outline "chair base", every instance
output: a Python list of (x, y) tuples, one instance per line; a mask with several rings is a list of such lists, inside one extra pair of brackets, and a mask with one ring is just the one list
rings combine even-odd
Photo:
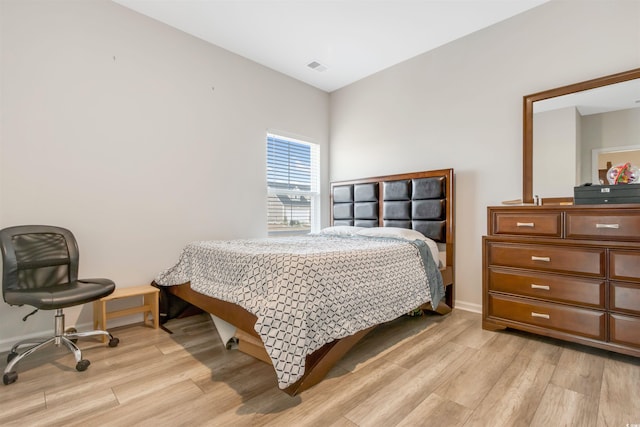
[[(20, 361), (32, 354), (52, 344), (59, 346), (62, 344), (73, 353), (76, 361), (76, 370), (83, 371), (87, 369), (90, 364), (89, 360), (83, 359), (81, 351), (75, 343), (78, 339), (93, 336), (103, 336), (108, 337), (109, 341), (108, 343), (109, 347), (116, 347), (119, 342), (118, 338), (114, 338), (109, 332), (102, 330), (95, 330), (83, 332), (71, 331), (64, 332), (64, 314), (62, 309), (57, 309), (55, 319), (55, 334), (53, 337), (37, 339), (29, 339), (18, 342), (12, 348), (7, 357), (7, 365), (3, 374), (3, 383), (7, 385), (17, 381), (17, 374), (13, 369)], [(31, 347), (21, 353), (17, 352), (19, 348), (27, 345)]]

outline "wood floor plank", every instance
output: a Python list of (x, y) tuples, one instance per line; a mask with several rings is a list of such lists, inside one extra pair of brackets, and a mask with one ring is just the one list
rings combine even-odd
[(523, 341), (523, 346), (520, 352), (521, 355), (527, 355), (530, 359), (557, 365), (564, 350), (563, 347), (559, 341), (519, 331), (508, 331), (525, 339)]
[(10, 422), (19, 420), (26, 414), (46, 410), (46, 404), (44, 392), (40, 391), (30, 394), (20, 395), (14, 398), (8, 399), (4, 396), (0, 401), (0, 425), (4, 425)]
[(180, 405), (169, 408), (161, 414), (152, 414), (150, 418), (141, 422), (140, 426), (158, 427), (159, 426), (207, 426), (218, 427), (222, 426), (247, 427), (259, 425), (255, 420), (257, 416), (255, 413), (239, 411), (237, 407), (231, 410), (223, 411), (218, 401), (210, 394), (206, 394), (189, 400)]
[(623, 426), (640, 422), (640, 359), (584, 347), (517, 331), (488, 332), (481, 329), (481, 315), (454, 309), (448, 316), (403, 317), (373, 331), (330, 371), (324, 381), (293, 398), (279, 390), (272, 367), (236, 350), (226, 350), (207, 314), (168, 321), (172, 334), (138, 324), (112, 329), (121, 341), (118, 347), (110, 348), (98, 341), (81, 340), (80, 344), (91, 365), (85, 372), (76, 372), (73, 356), (64, 350), (52, 348), (18, 365), (19, 380), (14, 384), (0, 387), (0, 425), (120, 426), (124, 425), (149, 426), (330, 426), (353, 427), (398, 425), (473, 426)]
[(335, 422), (331, 424), (330, 423), (330, 427), (358, 427), (357, 425), (353, 423), (349, 420), (343, 417), (341, 417)]
[(483, 347), (478, 350), (472, 361), (468, 365), (456, 372), (435, 391), (439, 395), (444, 398), (453, 401), (473, 410), (494, 386), (517, 354), (523, 344), (524, 340), (518, 336), (506, 334), (495, 334)]
[(112, 387), (112, 389), (120, 404), (124, 404), (138, 400), (149, 395), (159, 395), (166, 391), (171, 391), (175, 385), (190, 379), (188, 369), (190, 368), (181, 362), (180, 369), (170, 369), (169, 372), (165, 371), (160, 376), (157, 372), (146, 376), (133, 379)]
[(601, 387), (605, 358), (601, 357), (602, 352), (598, 350), (594, 350), (577, 345), (567, 344), (558, 362), (557, 367), (551, 380), (552, 383), (566, 389), (575, 391), (584, 395), (591, 396), (599, 396)]
[[(406, 369), (379, 359), (360, 370), (337, 377), (331, 376), (299, 397), (299, 403), (283, 411), (283, 407), (263, 407), (264, 414), (259, 418), (261, 425), (272, 426), (292, 425), (323, 426), (336, 422), (348, 411), (361, 405), (371, 395), (372, 391), (381, 389), (387, 384), (402, 376), (406, 371)], [(276, 412), (276, 417), (272, 414)]]
[(477, 318), (469, 315), (473, 313), (466, 313), (462, 320), (471, 327), (465, 328), (463, 333), (453, 333), (450, 335), (452, 342), (471, 348), (479, 349), (485, 345), (489, 340), (493, 338), (494, 333), (474, 326), (477, 325)]
[(443, 317), (437, 314), (429, 314), (429, 315), (417, 317), (406, 317), (392, 321), (375, 329), (373, 333), (369, 333), (357, 344), (353, 350), (345, 355), (338, 363), (339, 366), (346, 370), (353, 372), (385, 356), (388, 352), (392, 351), (404, 342), (414, 340), (418, 335), (422, 335), (427, 331), (433, 329), (437, 329), (438, 322)]
[(474, 357), (478, 351), (448, 342), (430, 352), (426, 351), (423, 358), (414, 365), (413, 369), (407, 371), (380, 389), (374, 390), (369, 398), (363, 402), (356, 408), (346, 414), (347, 418), (360, 426), (393, 425), (399, 422), (411, 412), (441, 384), (441, 380), (459, 369), (468, 360)]
[(500, 377), (495, 385), (480, 403), (464, 427), (503, 426), (507, 427), (526, 426), (530, 423), (552, 375), (556, 366), (538, 358), (531, 358), (529, 354), (523, 351), (518, 354)]
[(73, 399), (53, 407), (27, 413), (20, 419), (6, 425), (17, 425), (35, 427), (35, 426), (70, 425), (74, 420), (81, 419), (85, 419), (98, 411), (107, 410), (112, 411), (118, 406), (118, 402), (115, 396), (111, 390), (107, 388), (95, 388), (93, 392), (84, 395)]
[[(222, 377), (215, 366), (211, 368), (211, 372), (208, 377), (200, 376), (195, 377), (196, 384), (206, 393), (212, 396), (218, 406), (224, 409), (233, 408), (252, 398), (260, 395), (266, 391), (275, 389), (281, 393), (277, 387), (277, 381), (272, 367), (264, 362), (254, 359), (252, 362), (246, 365), (242, 369), (235, 371), (226, 371)], [(242, 353), (243, 358), (250, 357)]]
[(594, 398), (550, 383), (547, 387), (536, 412), (530, 424), (531, 427), (566, 426), (571, 426), (590, 427), (596, 425), (597, 415), (597, 399), (594, 403)]
[(79, 427), (94, 426), (104, 427), (111, 426), (117, 427), (127, 425), (143, 426), (178, 425), (175, 421), (171, 425), (170, 420), (175, 420), (176, 414), (180, 405), (198, 398), (204, 394), (190, 379), (172, 385), (168, 392), (143, 395), (137, 399), (123, 404), (119, 404), (117, 408), (112, 408), (96, 410), (75, 419), (66, 425)]
[(599, 399), (598, 426), (623, 426), (640, 425), (640, 359), (628, 356), (614, 355), (604, 361), (603, 379)]
[(189, 369), (207, 369), (199, 362), (194, 360), (193, 356), (186, 352), (174, 353), (161, 359), (157, 357), (159, 351), (150, 348), (145, 351), (137, 350), (143, 354), (149, 354), (149, 358), (140, 360), (127, 366), (127, 369), (113, 369), (109, 366), (104, 366), (100, 364), (92, 364), (87, 371), (77, 374), (70, 383), (54, 386), (47, 393), (47, 403), (50, 407), (60, 401), (64, 402), (83, 395), (92, 389), (92, 384), (98, 383), (108, 387), (117, 392), (118, 398), (126, 401), (129, 395), (135, 394), (135, 390), (140, 389), (142, 394), (148, 390), (163, 386), (161, 381), (165, 380), (169, 383), (180, 380), (173, 377), (183, 377), (189, 374)]
[(465, 317), (457, 316), (453, 316), (448, 320), (446, 330), (443, 328), (432, 327), (424, 330), (399, 345), (392, 348), (380, 357), (384, 357), (404, 367), (409, 369), (415, 364), (416, 360), (422, 359), (425, 352), (430, 352), (433, 348), (443, 345), (458, 336), (472, 330), (477, 329), (477, 323)]
[(457, 403), (442, 398), (433, 392), (424, 400), (407, 416), (396, 426), (399, 427), (411, 427), (423, 425), (444, 426), (452, 427), (463, 426), (467, 418), (471, 415), (472, 411)]

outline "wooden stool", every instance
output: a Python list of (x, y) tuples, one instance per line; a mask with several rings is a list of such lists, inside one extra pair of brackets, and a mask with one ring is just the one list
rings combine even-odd
[[(159, 326), (159, 307), (158, 302), (160, 289), (149, 285), (138, 286), (122, 288), (118, 288), (111, 294), (98, 300), (93, 302), (94, 329), (98, 329), (107, 330), (107, 320), (112, 318), (129, 315), (137, 313), (142, 313), (144, 323), (157, 329)], [(107, 302), (118, 299), (133, 297), (136, 296), (143, 296), (143, 305), (125, 309), (108, 312), (106, 308)], [(152, 316), (152, 320), (147, 319), (150, 314)], [(102, 340), (106, 342), (106, 335)]]

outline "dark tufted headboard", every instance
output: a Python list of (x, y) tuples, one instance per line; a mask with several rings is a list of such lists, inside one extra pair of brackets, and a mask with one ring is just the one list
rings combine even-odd
[[(352, 225), (364, 227), (397, 227), (415, 229), (438, 243), (443, 244), (446, 251), (446, 267), (451, 276), (449, 281), (453, 283), (454, 244), (454, 174), (453, 169), (436, 170), (385, 176), (347, 181), (333, 182), (331, 186), (331, 225)], [(453, 297), (451, 293), (448, 303), (453, 304)]]
[(394, 175), (350, 181), (335, 182), (331, 184), (332, 210), (332, 225), (352, 225), (366, 227), (389, 226), (414, 229), (437, 242), (445, 243), (451, 239), (452, 232), (447, 225), (453, 224), (453, 169)]

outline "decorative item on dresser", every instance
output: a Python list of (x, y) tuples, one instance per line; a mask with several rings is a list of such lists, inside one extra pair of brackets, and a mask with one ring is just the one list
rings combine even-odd
[(513, 328), (635, 356), (640, 356), (640, 205), (616, 205), (615, 207), (591, 205), (587, 206), (509, 206), (488, 208), (488, 235), (483, 237), (483, 329), (494, 330)]

